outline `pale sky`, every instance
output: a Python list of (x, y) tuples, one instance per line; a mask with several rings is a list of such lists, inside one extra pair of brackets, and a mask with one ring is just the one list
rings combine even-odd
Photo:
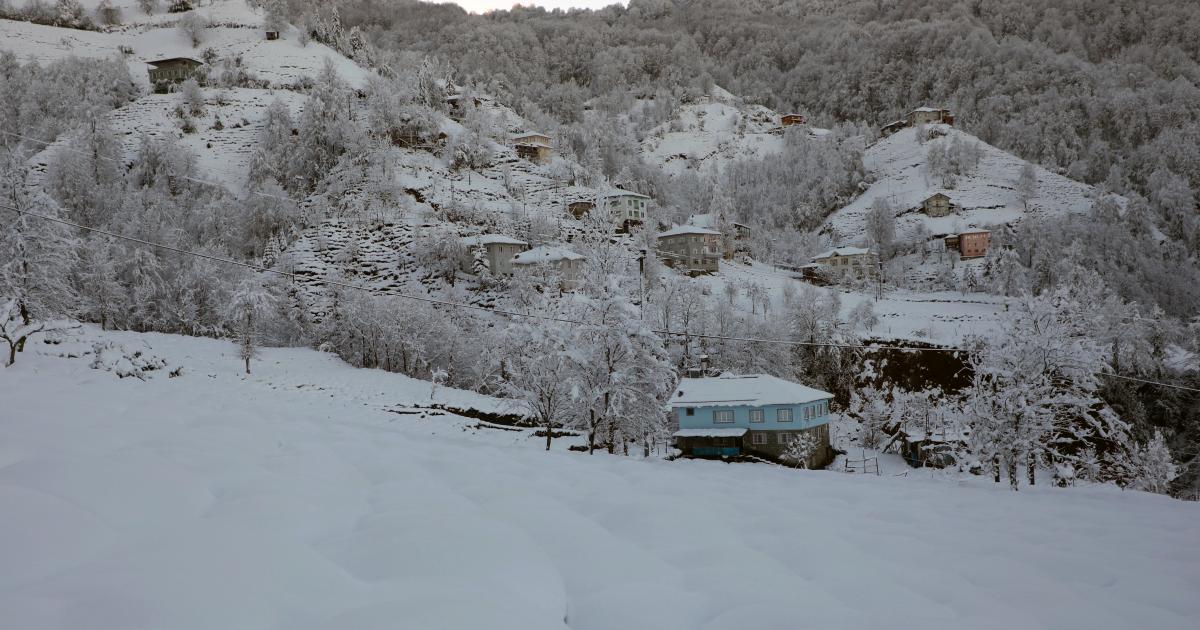
[(535, 5), (549, 9), (560, 8), (564, 9), (573, 8), (599, 8), (613, 4), (627, 4), (629, 0), (450, 0), (473, 12), (482, 12), (495, 9), (507, 9), (518, 3), (524, 5)]

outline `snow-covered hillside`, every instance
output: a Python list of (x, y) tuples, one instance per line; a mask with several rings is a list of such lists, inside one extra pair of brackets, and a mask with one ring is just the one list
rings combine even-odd
[[(172, 14), (172, 21), (132, 26), (119, 30), (100, 32), (55, 27), (0, 19), (0, 50), (12, 51), (22, 61), (48, 62), (73, 56), (89, 58), (124, 58), (135, 82), (144, 88), (149, 88), (148, 62), (171, 57), (200, 57), (205, 49), (214, 49), (220, 58), (241, 59), (242, 67), (258, 79), (266, 81), (272, 86), (293, 86), (317, 75), (327, 61), (334, 64), (338, 74), (353, 85), (361, 85), (369, 73), (331, 48), (314, 41), (302, 46), (296, 29), (289, 30), (279, 40), (267, 41), (261, 28), (261, 16), (247, 11), (232, 11), (223, 19), (213, 19), (211, 23), (221, 25), (204, 29), (201, 43), (196, 47), (173, 25), (179, 14)], [(227, 4), (245, 6), (244, 0), (228, 0)], [(122, 53), (122, 46), (132, 50), (132, 54)]]
[[(1013, 223), (1026, 216), (1043, 216), (1088, 213), (1096, 195), (1094, 187), (1067, 178), (1040, 167), (1034, 167), (1037, 181), (1034, 195), (1029, 201), (1027, 210), (1016, 189), (1021, 170), (1028, 162), (983, 142), (971, 135), (946, 125), (936, 125), (931, 127), (939, 136), (924, 142), (918, 142), (918, 128), (906, 128), (869, 146), (862, 161), (875, 180), (868, 190), (828, 219), (824, 228), (842, 240), (855, 240), (865, 234), (866, 216), (877, 198), (886, 199), (897, 213), (897, 235), (902, 238), (912, 237), (923, 224), (933, 235), (955, 233), (969, 228)], [(956, 141), (965, 146), (979, 146), (979, 162), (969, 174), (955, 176), (954, 188), (947, 188), (942, 177), (931, 171), (928, 157), (931, 148), (949, 146)], [(938, 192), (946, 193), (957, 208), (949, 216), (933, 218), (917, 211), (923, 200)]]
[[(736, 97), (716, 86), (711, 96), (681, 106), (671, 120), (653, 129), (642, 142), (641, 154), (645, 162), (661, 166), (668, 174), (679, 174), (688, 169), (720, 168), (733, 160), (761, 158), (782, 152), (784, 141), (779, 114), (763, 106), (742, 104)], [(798, 133), (822, 134), (826, 130), (798, 127)]]
[[(1006, 298), (979, 293), (966, 295), (951, 291), (929, 292), (888, 289), (878, 301), (874, 292), (835, 287), (841, 306), (843, 319), (847, 321), (855, 306), (868, 302), (880, 322), (870, 328), (858, 331), (863, 336), (888, 340), (906, 340), (955, 346), (970, 337), (987, 336), (996, 330), (1003, 320), (1007, 302)], [(792, 273), (757, 263), (746, 264), (722, 260), (720, 273), (698, 280), (708, 286), (714, 296), (724, 296), (726, 285), (734, 285), (739, 292), (734, 304), (746, 314), (755, 312), (747, 295), (748, 288), (755, 285), (763, 287), (771, 297), (773, 313), (785, 312), (788, 306), (785, 301), (785, 287), (789, 286), (795, 294), (808, 284), (794, 277)]]
[[(922, 477), (866, 476), (714, 462), (649, 460), (543, 450), (527, 433), (473, 428), (474, 422), (448, 415), (389, 412), (425, 403), (429, 385), (381, 372), (354, 370), (309, 350), (267, 350), (250, 377), (241, 377), (235, 347), (227, 342), (156, 335), (105, 334), (88, 327), (77, 342), (32, 346), (13, 367), (0, 371), (0, 558), (0, 612), (9, 628), (41, 629), (381, 628), (772, 628), (830, 624), (859, 628), (906, 624), (924, 627), (1190, 629), (1200, 624), (1200, 524), (1198, 504), (1107, 488), (1009, 490), (976, 477), (956, 483)], [(139, 380), (88, 367), (93, 357), (64, 358), (50, 355), (85, 352), (101, 338), (161, 358), (183, 374)]]

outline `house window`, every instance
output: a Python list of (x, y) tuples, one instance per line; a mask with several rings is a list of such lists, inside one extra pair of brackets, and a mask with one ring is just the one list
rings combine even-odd
[(777, 433), (777, 440), (778, 444), (783, 445), (787, 445), (791, 440), (791, 434), (787, 433)]
[(752, 443), (756, 445), (765, 445), (767, 442), (767, 434), (757, 432), (752, 434)]
[(687, 407), (689, 408), (685, 408), (685, 415), (690, 416), (694, 416), (695, 414), (695, 409), (691, 407)]
[(713, 415), (714, 423), (717, 424), (734, 423), (734, 414), (733, 410), (716, 410)]
[(751, 409), (749, 412), (749, 421), (752, 423), (760, 423), (764, 422), (764, 410), (760, 409)]
[(793, 422), (793, 410), (789, 408), (789, 409), (782, 408), (777, 410), (776, 417), (776, 422)]

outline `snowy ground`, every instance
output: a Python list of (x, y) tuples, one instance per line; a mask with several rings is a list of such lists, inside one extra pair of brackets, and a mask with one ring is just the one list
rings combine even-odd
[(1200, 625), (1200, 505), (1108, 488), (1008, 491), (977, 478), (954, 482), (690, 461), (673, 462), (545, 451), (527, 434), (495, 430), (470, 431), (462, 418), (391, 414), (386, 407), (417, 404), (429, 391), (399, 376), (347, 368), (326, 355), (304, 350), (267, 350), (250, 378), (240, 376), (230, 343), (158, 335), (106, 335), (184, 369), (183, 376), (142, 381), (88, 368), (91, 359), (39, 355), (91, 347), (87, 344), (35, 345), (11, 368), (0, 371), (0, 559), (0, 617), (7, 628), (36, 629), (391, 628), (741, 628), (906, 626), (944, 628), (1194, 628)]

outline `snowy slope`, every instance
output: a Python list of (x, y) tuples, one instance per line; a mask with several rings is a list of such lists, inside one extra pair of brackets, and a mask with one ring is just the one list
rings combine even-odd
[(127, 333), (111, 337), (184, 366), (183, 376), (139, 381), (88, 368), (89, 359), (36, 356), (65, 348), (34, 343), (13, 367), (0, 371), (0, 494), (0, 614), (8, 627), (114, 629), (317, 628), (721, 629), (815, 627), (881, 628), (890, 626), (995, 628), (1190, 629), (1200, 624), (1200, 505), (1110, 488), (1009, 490), (974, 477), (955, 483), (921, 477), (866, 476), (709, 462), (649, 460), (540, 450), (537, 441), (502, 431), (465, 431), (461, 419), (390, 414), (379, 403), (403, 403), (423, 394), (392, 374), (369, 379), (310, 350), (268, 350), (250, 378), (240, 377), (232, 343)]
[[(720, 88), (714, 88), (712, 96), (681, 106), (671, 120), (653, 129), (642, 142), (641, 152), (644, 162), (661, 166), (669, 174), (678, 174), (690, 169), (721, 168), (726, 164), (735, 160), (760, 158), (782, 152), (784, 144), (779, 114), (763, 106), (742, 104), (732, 95)], [(823, 134), (821, 129), (804, 128), (799, 132)]]
[[(933, 235), (953, 233), (969, 228), (1012, 223), (1028, 215), (1087, 214), (1096, 194), (1094, 187), (1066, 178), (1037, 166), (1037, 195), (1030, 200), (1028, 212), (1016, 194), (1015, 185), (1025, 161), (949, 126), (936, 125), (946, 135), (922, 143), (918, 142), (916, 128), (907, 128), (879, 141), (867, 149), (863, 163), (875, 180), (867, 191), (828, 219), (824, 229), (837, 235), (839, 239), (853, 241), (864, 235), (866, 217), (876, 198), (886, 198), (897, 211), (897, 235), (902, 238), (913, 235), (923, 223)], [(940, 143), (950, 143), (956, 138), (961, 142), (978, 144), (983, 154), (974, 173), (958, 176), (954, 189), (944, 188), (940, 177), (930, 173), (927, 157), (930, 147)], [(960, 209), (946, 217), (932, 218), (914, 210), (923, 200), (937, 192), (945, 192)]]
[[(842, 317), (846, 322), (854, 306), (869, 301), (880, 323), (870, 329), (856, 331), (861, 335), (872, 338), (926, 342), (954, 346), (973, 336), (986, 336), (998, 329), (1006, 310), (1007, 298), (977, 293), (966, 295), (955, 292), (924, 292), (888, 289), (878, 301), (874, 292), (832, 287), (841, 301)], [(745, 289), (753, 283), (767, 289), (772, 297), (772, 313), (785, 312), (784, 287), (789, 284), (798, 291), (807, 284), (790, 273), (759, 263), (745, 264), (722, 260), (719, 274), (703, 276), (698, 280), (710, 286), (712, 295), (723, 296), (725, 284), (734, 284), (740, 292), (735, 303), (745, 314), (753, 312)]]
[[(242, 57), (244, 67), (259, 79), (269, 81), (272, 86), (292, 86), (317, 75), (327, 59), (333, 63), (339, 74), (353, 85), (362, 85), (369, 73), (326, 45), (313, 42), (301, 47), (294, 28), (277, 41), (266, 41), (259, 26), (261, 19), (250, 14), (257, 21), (236, 27), (226, 26), (205, 29), (203, 42), (196, 49), (175, 27), (152, 25), (108, 32), (96, 32), (46, 26), (0, 19), (0, 50), (13, 51), (22, 62), (31, 60), (43, 63), (68, 57), (107, 58), (124, 57), (134, 81), (144, 88), (149, 87), (147, 62), (158, 59), (183, 56), (199, 58), (205, 48), (213, 48), (221, 58)], [(132, 48), (133, 54), (125, 57), (119, 50), (123, 45)]]

